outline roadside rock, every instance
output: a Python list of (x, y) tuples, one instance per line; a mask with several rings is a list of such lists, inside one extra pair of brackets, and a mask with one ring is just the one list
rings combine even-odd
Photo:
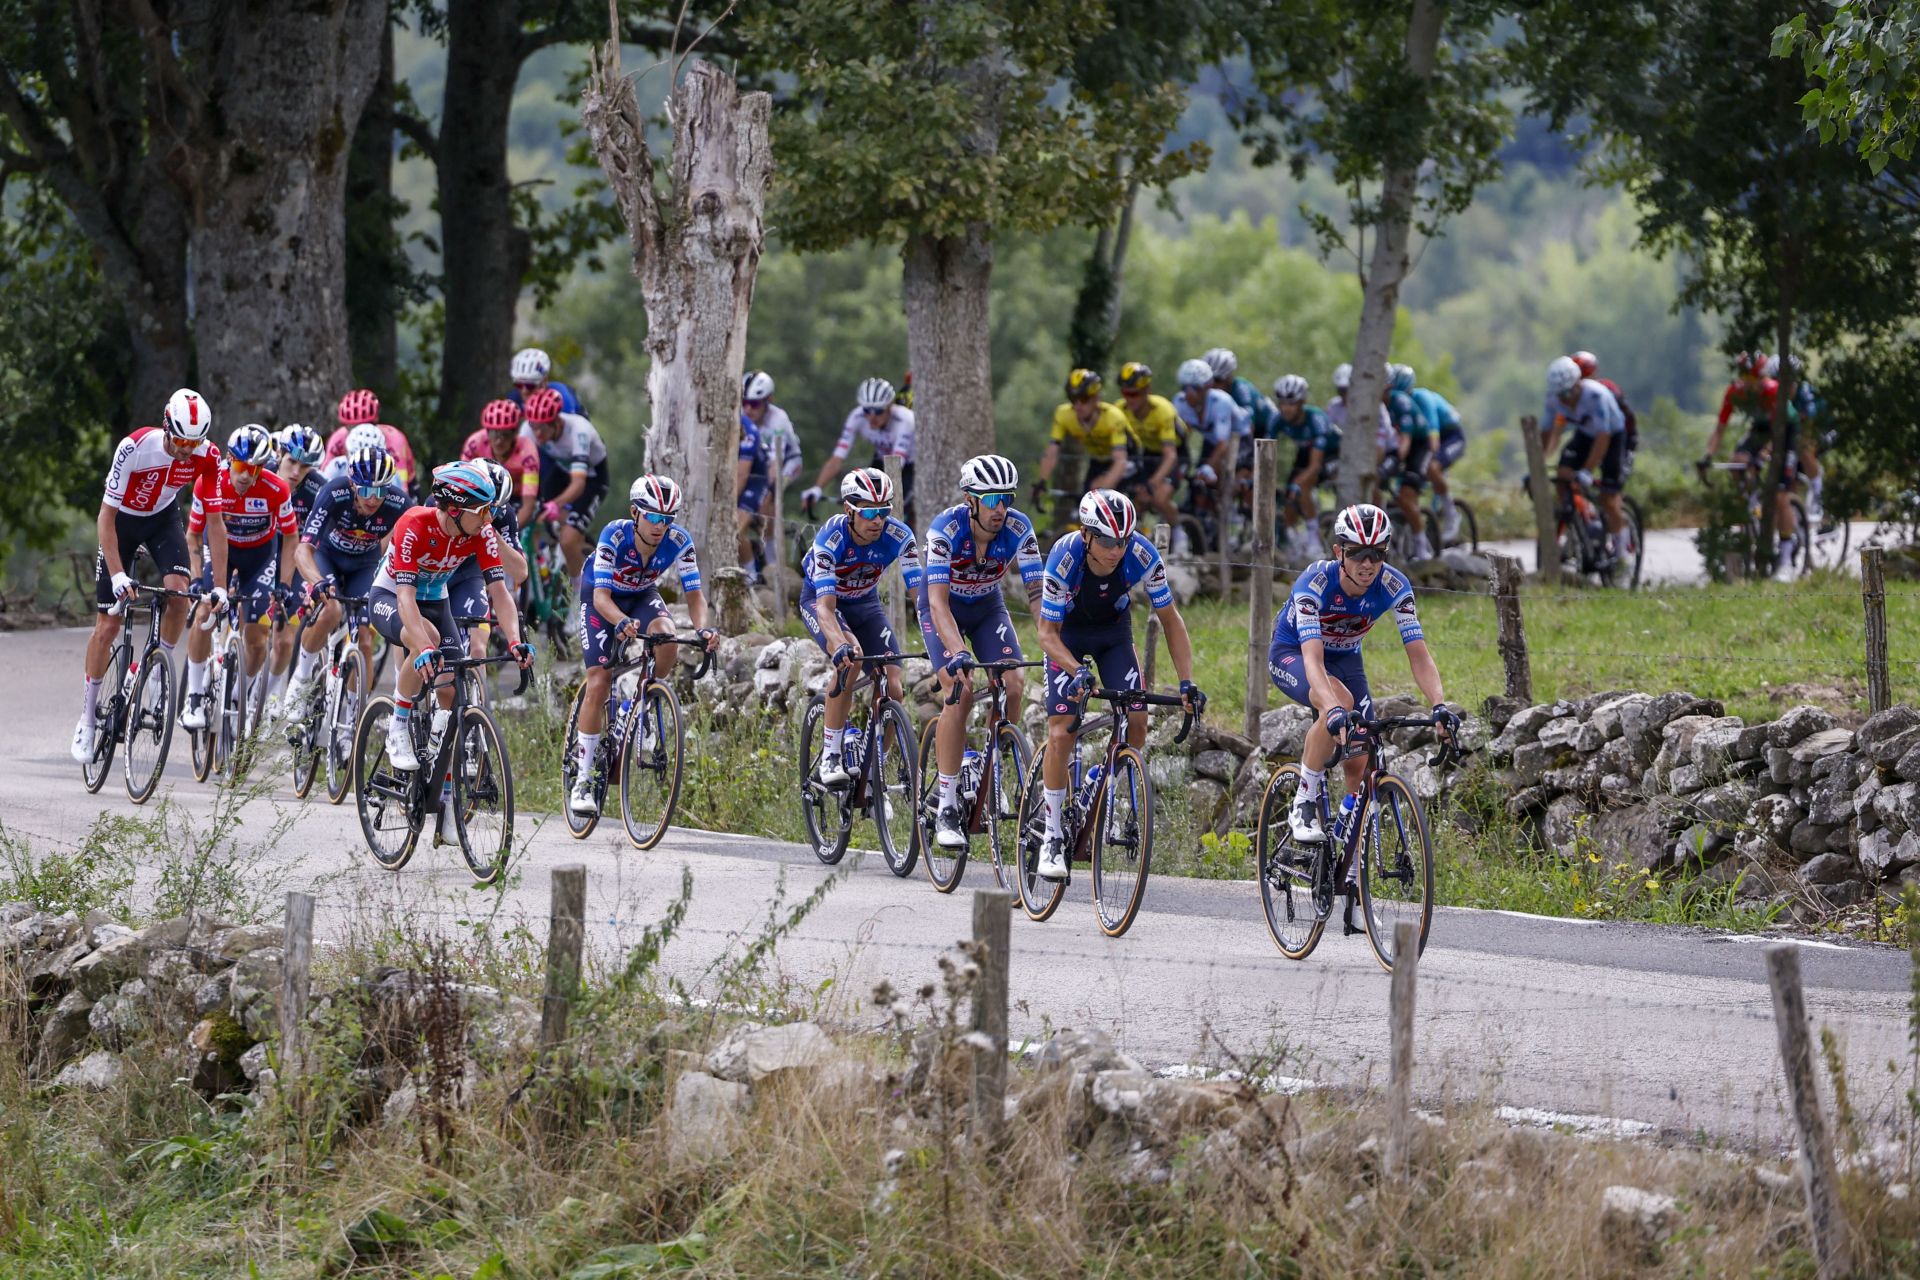
[(1613, 1185), (1604, 1189), (1601, 1208), (1601, 1235), (1612, 1247), (1626, 1258), (1645, 1264), (1658, 1263), (1662, 1246), (1672, 1235), (1678, 1214), (1675, 1198), (1629, 1186)]
[(119, 1056), (101, 1049), (62, 1069), (52, 1082), (55, 1087), (76, 1089), (94, 1092), (103, 1092), (116, 1086), (124, 1076), (124, 1066)]
[(666, 1114), (669, 1161), (680, 1167), (705, 1164), (728, 1155), (744, 1136), (743, 1118), (749, 1103), (749, 1090), (745, 1084), (725, 1081), (701, 1072), (688, 1071), (677, 1077)]

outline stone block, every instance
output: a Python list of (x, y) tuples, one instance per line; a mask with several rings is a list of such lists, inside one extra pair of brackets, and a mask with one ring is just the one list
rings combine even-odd
[(1858, 729), (1859, 749), (1879, 766), (1890, 767), (1908, 750), (1920, 742), (1920, 711), (1906, 704), (1897, 704), (1868, 718)]
[(1825, 851), (1828, 837), (1835, 828), (1804, 820), (1795, 825), (1790, 834), (1788, 843), (1790, 850), (1807, 855), (1816, 855)]
[(1908, 867), (1920, 865), (1920, 833), (1908, 832), (1896, 838), (1883, 830), (1862, 836), (1858, 844), (1857, 857), (1861, 869), (1874, 879), (1883, 880), (1892, 879)]
[(1837, 722), (1830, 713), (1817, 706), (1802, 704), (1788, 709), (1766, 727), (1768, 745), (1790, 749), (1812, 734), (1834, 728)]
[(1800, 867), (1798, 874), (1803, 882), (1814, 885), (1830, 884), (1857, 877), (1860, 867), (1855, 860), (1839, 853), (1822, 853), (1810, 859)]

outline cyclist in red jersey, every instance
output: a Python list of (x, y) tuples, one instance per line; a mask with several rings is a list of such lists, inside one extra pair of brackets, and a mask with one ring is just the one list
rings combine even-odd
[[(213, 416), (203, 397), (185, 387), (173, 393), (164, 409), (162, 427), (140, 427), (119, 443), (114, 453), (97, 516), (96, 621), (86, 649), (83, 672), (83, 710), (69, 749), (75, 761), (85, 764), (92, 759), (95, 747), (95, 716), (100, 690), (124, 621), (113, 606), (132, 597), (136, 583), (128, 572), (138, 551), (144, 547), (154, 559), (166, 588), (187, 591), (190, 560), (175, 500), (180, 490), (213, 471), (220, 457), (210, 438)], [(169, 660), (187, 615), (184, 600), (167, 602), (162, 620), (161, 645)], [(224, 583), (227, 550), (224, 526), (217, 521), (209, 531), (210, 554)]]
[[(1773, 411), (1778, 397), (1778, 381), (1766, 375), (1767, 352), (1740, 352), (1735, 359), (1736, 377), (1727, 388), (1701, 464), (1702, 468), (1714, 461), (1727, 427), (1736, 409), (1748, 418), (1748, 432), (1731, 457), (1738, 464), (1756, 464), (1770, 453)], [(1774, 527), (1779, 539), (1777, 570), (1785, 579), (1792, 577), (1798, 530), (1791, 495), (1798, 478), (1797, 425), (1790, 413), (1787, 425), (1786, 451), (1780, 481), (1774, 496)]]
[(532, 523), (537, 508), (540, 476), (539, 450), (533, 438), (520, 431), (525, 415), (517, 401), (502, 399), (490, 402), (482, 412), (482, 425), (465, 439), (460, 457), (463, 462), (489, 459), (502, 465), (512, 478), (519, 498), (516, 524), (524, 528)]

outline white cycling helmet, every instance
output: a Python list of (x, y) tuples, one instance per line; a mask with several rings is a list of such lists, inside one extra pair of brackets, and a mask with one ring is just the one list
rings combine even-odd
[(310, 466), (318, 463), (324, 451), (324, 442), (319, 433), (311, 428), (295, 423), (283, 428), (276, 436), (277, 442), (284, 455), (297, 462)]
[(857, 507), (876, 506), (892, 506), (895, 497), (893, 483), (885, 471), (878, 468), (869, 467), (852, 470), (841, 481), (840, 496), (844, 504)]
[(630, 487), (630, 505), (638, 508), (644, 512), (652, 512), (672, 516), (680, 511), (682, 504), (682, 491), (677, 482), (663, 475), (645, 474), (636, 479)]
[(514, 383), (544, 381), (549, 375), (552, 362), (547, 353), (537, 348), (527, 348), (519, 351), (512, 358), (510, 366), (510, 378)]
[(173, 393), (166, 404), (164, 412), (164, 426), (167, 434), (176, 438), (199, 442), (209, 438), (212, 425), (212, 414), (203, 397), (191, 389), (182, 388)]
[(345, 450), (349, 455), (363, 448), (373, 448), (386, 449), (386, 436), (376, 424), (363, 424), (350, 429), (345, 441)]
[(1547, 387), (1549, 394), (1557, 396), (1563, 394), (1580, 383), (1582, 376), (1578, 364), (1569, 356), (1562, 356), (1553, 360), (1547, 367)]
[(1134, 533), (1137, 517), (1133, 504), (1123, 493), (1109, 489), (1096, 489), (1089, 492), (1081, 499), (1078, 510), (1079, 524), (1091, 532), (1124, 541)]
[(504, 506), (514, 498), (514, 488), (511, 474), (504, 465), (492, 458), (484, 457), (477, 460), (478, 465), (487, 473), (494, 484), (498, 496), (497, 505)]
[(884, 378), (868, 378), (860, 384), (857, 391), (857, 405), (864, 410), (879, 410), (889, 408), (895, 401), (896, 395), (894, 386)]
[(1216, 347), (1206, 352), (1202, 358), (1209, 367), (1214, 378), (1220, 380), (1231, 379), (1237, 371), (1237, 357), (1232, 350), (1222, 347)]
[(770, 399), (774, 391), (775, 384), (771, 376), (764, 371), (754, 370), (744, 374), (742, 386), (742, 401), (760, 401)]
[(1333, 540), (1337, 543), (1362, 546), (1386, 546), (1391, 536), (1392, 528), (1389, 516), (1381, 507), (1361, 502), (1341, 510), (1336, 518), (1333, 530)]
[(1415, 381), (1415, 372), (1411, 366), (1404, 364), (1390, 364), (1388, 368), (1389, 386), (1393, 392), (1411, 392)]
[(979, 455), (964, 462), (960, 471), (960, 489), (971, 495), (1012, 492), (1018, 489), (1018, 471), (1014, 463), (1002, 455)]
[(1203, 359), (1190, 359), (1181, 363), (1176, 373), (1177, 384), (1183, 390), (1196, 387), (1204, 387), (1210, 384), (1213, 379), (1213, 372), (1208, 362)]
[(1352, 371), (1352, 365), (1347, 362), (1341, 362), (1334, 370), (1332, 376), (1332, 384), (1335, 390), (1344, 394), (1351, 387)]
[(1281, 377), (1274, 383), (1274, 395), (1277, 400), (1285, 402), (1300, 402), (1305, 400), (1309, 392), (1309, 382), (1301, 375), (1289, 374)]

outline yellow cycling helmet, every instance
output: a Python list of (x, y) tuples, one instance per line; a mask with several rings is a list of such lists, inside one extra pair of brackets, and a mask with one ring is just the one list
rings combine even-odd
[(1093, 370), (1078, 367), (1069, 374), (1065, 384), (1065, 393), (1070, 400), (1078, 400), (1098, 395), (1103, 385), (1103, 380), (1100, 374)]

